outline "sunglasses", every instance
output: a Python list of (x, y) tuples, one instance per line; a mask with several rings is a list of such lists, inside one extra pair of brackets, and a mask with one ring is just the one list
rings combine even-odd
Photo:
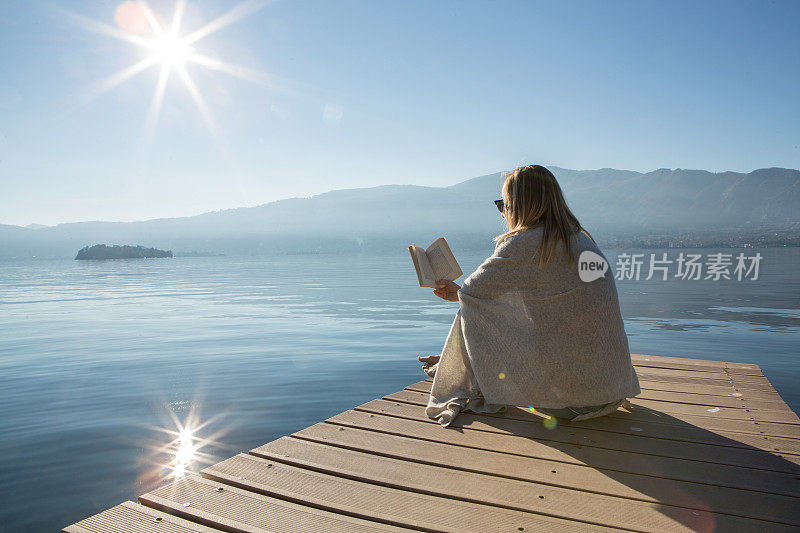
[(504, 201), (501, 199), (497, 200), (494, 201), (494, 202), (496, 206), (501, 213), (504, 213), (505, 210), (504, 205)]

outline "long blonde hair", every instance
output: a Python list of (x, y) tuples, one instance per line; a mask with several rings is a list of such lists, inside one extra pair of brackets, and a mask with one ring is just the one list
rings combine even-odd
[(540, 252), (539, 265), (544, 267), (552, 259), (559, 241), (563, 242), (570, 261), (574, 261), (574, 255), (571, 244), (571, 239), (574, 234), (584, 230), (567, 205), (560, 187), (554, 175), (545, 167), (538, 165), (531, 165), (517, 168), (506, 176), (502, 189), (502, 196), (504, 204), (504, 214), (509, 230), (494, 239), (498, 245), (508, 237), (524, 230), (542, 227), (542, 240), (537, 251)]

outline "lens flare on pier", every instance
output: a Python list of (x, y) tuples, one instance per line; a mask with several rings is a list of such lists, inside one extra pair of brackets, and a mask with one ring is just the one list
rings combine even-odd
[(532, 406), (528, 405), (527, 408), (528, 411), (538, 416), (542, 417), (542, 423), (546, 429), (550, 430), (555, 429), (558, 425), (557, 418), (551, 415), (548, 415), (538, 411)]

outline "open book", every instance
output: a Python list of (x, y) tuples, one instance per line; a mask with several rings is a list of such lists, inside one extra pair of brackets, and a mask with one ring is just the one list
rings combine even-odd
[(444, 237), (437, 238), (426, 250), (417, 245), (412, 245), (408, 248), (412, 258), (421, 287), (436, 288), (436, 282), (443, 279), (453, 281), (463, 274), (460, 267)]

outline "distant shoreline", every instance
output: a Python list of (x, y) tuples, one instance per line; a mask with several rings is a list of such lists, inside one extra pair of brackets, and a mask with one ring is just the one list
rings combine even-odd
[[(497, 172), (443, 187), (411, 185), (391, 185), (331, 191), (308, 197), (279, 200), (256, 206), (208, 212), (193, 216), (142, 220), (134, 222), (79, 222), (35, 229), (0, 224), (0, 257), (61, 257), (74, 254), (76, 248), (88, 243), (145, 243), (165, 249), (234, 255), (333, 253), (390, 252), (397, 249), (406, 250), (410, 242), (429, 242), (444, 235), (454, 248), (482, 250), (492, 246), (492, 238), (504, 231), (502, 219), (492, 201), (499, 196), (505, 173)], [(602, 247), (690, 248), (705, 247), (762, 248), (800, 246), (800, 170), (767, 168), (745, 173), (676, 169), (660, 169), (645, 173), (611, 169), (580, 171), (552, 167), (573, 212)]]

